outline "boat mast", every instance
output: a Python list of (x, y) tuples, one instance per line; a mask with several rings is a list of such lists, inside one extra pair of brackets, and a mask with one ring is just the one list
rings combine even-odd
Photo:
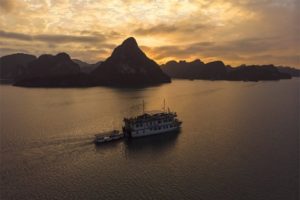
[(145, 112), (145, 107), (144, 98), (143, 101), (143, 115)]
[(164, 98), (163, 105), (163, 110), (165, 113), (165, 100)]

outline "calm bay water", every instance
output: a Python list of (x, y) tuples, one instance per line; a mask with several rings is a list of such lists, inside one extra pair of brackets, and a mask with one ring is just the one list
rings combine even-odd
[[(218, 199), (253, 199), (271, 200), (275, 199), (294, 200), (299, 199), (299, 119), (300, 102), (299, 95), (300, 79), (296, 79), (273, 82), (188, 81), (176, 80), (171, 84), (141, 89), (118, 89), (103, 87), (80, 89), (51, 89), (23, 88), (0, 85), (1, 133), (0, 171), (1, 179), (0, 199), (203, 199), (207, 200)], [(141, 103), (144, 98), (147, 110), (160, 109), (164, 98), (171, 109), (176, 111), (183, 124), (181, 132), (126, 141), (120, 141), (96, 147), (92, 142), (93, 135), (99, 132), (115, 128), (121, 128), (123, 118), (141, 113)]]

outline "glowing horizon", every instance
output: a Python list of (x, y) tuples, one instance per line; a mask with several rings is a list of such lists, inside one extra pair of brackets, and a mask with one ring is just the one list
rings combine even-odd
[(283, 2), (279, 0), (216, 0), (212, 1), (202, 0), (143, 0), (139, 1), (129, 0), (104, 0), (100, 1), (84, 0), (2, 0), (0, 6), (0, 56), (19, 52), (40, 55), (46, 53), (55, 54), (59, 52), (66, 52), (72, 57), (86, 62), (93, 63), (107, 58), (115, 47), (128, 37), (135, 37), (142, 50), (151, 58), (161, 64), (171, 60), (185, 60), (190, 61), (198, 58), (205, 62), (216, 60), (221, 60), (227, 64), (235, 66), (242, 64), (270, 64), (291, 66), (300, 68), (299, 60), (300, 56), (300, 50), (299, 27), (297, 23), (299, 19), (299, 3), (294, 0), (287, 0)]

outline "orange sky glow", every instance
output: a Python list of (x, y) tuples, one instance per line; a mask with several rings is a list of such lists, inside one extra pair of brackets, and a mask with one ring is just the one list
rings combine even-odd
[(114, 47), (128, 37), (133, 36), (147, 55), (161, 64), (171, 60), (186, 60), (190, 61), (198, 58), (205, 62), (216, 60), (221, 60), (228, 64), (235, 66), (242, 64), (267, 64), (286, 65), (300, 68), (300, 36), (299, 15), (300, 3), (296, 0), (190, 0), (72, 0), (0, 0), (0, 56), (20, 52), (38, 55), (46, 53), (55, 54), (59, 52), (66, 52), (75, 58), (91, 63), (103, 60), (110, 55)]

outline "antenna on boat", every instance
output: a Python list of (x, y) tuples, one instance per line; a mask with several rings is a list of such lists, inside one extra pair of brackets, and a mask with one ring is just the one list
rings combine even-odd
[(165, 113), (165, 100), (164, 98), (163, 105), (163, 110)]
[(145, 107), (144, 98), (142, 102), (143, 102), (143, 115), (145, 112)]

